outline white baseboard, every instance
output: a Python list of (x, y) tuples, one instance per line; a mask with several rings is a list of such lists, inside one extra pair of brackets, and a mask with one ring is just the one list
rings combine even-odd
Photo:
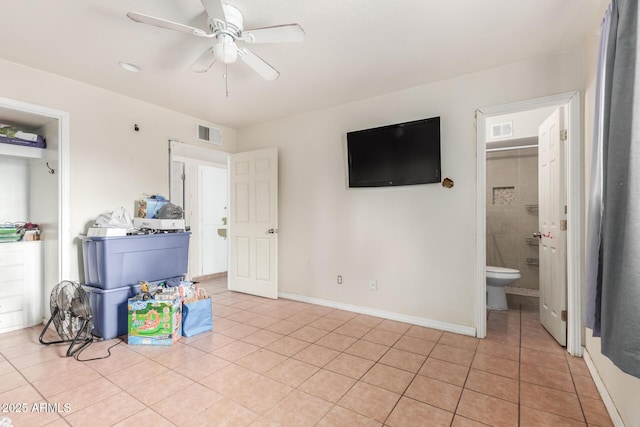
[(412, 316), (381, 310), (355, 305), (343, 303), (312, 297), (282, 292), (277, 295), (282, 298), (334, 308), (353, 312), (407, 323), (464, 335), (476, 336), (476, 329), (472, 327), (463, 326), (446, 322), (442, 322), (426, 318)]
[(625, 427), (624, 423), (618, 412), (616, 407), (603, 382), (586, 348), (585, 347), (583, 357), (594, 381), (612, 422), (615, 427)]

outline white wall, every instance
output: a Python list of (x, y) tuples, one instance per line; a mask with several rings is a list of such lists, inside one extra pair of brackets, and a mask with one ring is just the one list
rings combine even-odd
[[(593, 338), (591, 329), (585, 329), (585, 347), (595, 366), (625, 425), (629, 427), (640, 426), (640, 406), (637, 399), (640, 395), (640, 379), (627, 374), (618, 369), (610, 360), (601, 354), (601, 338)], [(585, 168), (585, 204), (588, 205), (591, 159), (591, 154), (594, 123), (593, 119), (594, 115), (595, 90), (597, 69), (597, 60), (599, 45), (599, 36), (600, 20), (610, 1), (602, 0), (601, 5), (602, 12), (598, 17), (598, 22), (593, 22), (593, 31), (589, 32), (585, 41)]]
[[(526, 138), (538, 138), (538, 129), (540, 125), (557, 107), (554, 106), (521, 112), (494, 116), (486, 118), (486, 142), (502, 140)], [(513, 132), (512, 136), (506, 137), (493, 137), (491, 133), (491, 127), (498, 124), (512, 122)]]
[(29, 214), (29, 174), (30, 170), (28, 160), (15, 157), (6, 157), (0, 156), (0, 223), (11, 222), (31, 221)]
[[(188, 143), (196, 144), (196, 126), (201, 120), (130, 98), (41, 71), (0, 60), (0, 93), (4, 97), (70, 112), (70, 181), (70, 232), (73, 238), (86, 231), (86, 226), (102, 213), (123, 205), (133, 214), (135, 200), (143, 193), (160, 193), (168, 196), (169, 183), (168, 170), (168, 142), (170, 138)], [(76, 240), (73, 245), (69, 250), (78, 255), (72, 259), (70, 280), (81, 279), (81, 253)], [(224, 143), (220, 150), (235, 152), (236, 140), (236, 131), (222, 127)], [(139, 124), (140, 132), (133, 131), (134, 124)]]
[[(276, 145), (280, 152), (279, 257), (280, 291), (383, 310), (475, 328), (474, 295), (475, 242), (476, 134), (473, 115), (477, 108), (582, 89), (582, 51), (574, 51), (554, 56), (506, 66), (402, 91), (333, 108), (269, 123), (238, 131), (238, 152)], [(374, 189), (346, 189), (345, 135), (348, 131), (441, 115), (443, 177), (455, 180), (453, 189), (446, 189), (438, 184)], [(378, 280), (378, 291), (368, 291), (368, 279)], [(335, 283), (338, 273), (345, 279), (342, 285)]]

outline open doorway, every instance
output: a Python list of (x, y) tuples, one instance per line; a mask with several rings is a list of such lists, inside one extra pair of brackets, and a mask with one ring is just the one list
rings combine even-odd
[(566, 320), (563, 314), (566, 310), (566, 233), (558, 226), (565, 221), (564, 211), (566, 192), (564, 172), (564, 153), (563, 124), (566, 120), (564, 106), (552, 106), (486, 118), (486, 242), (487, 288), (488, 292), (487, 309), (497, 310), (525, 306), (531, 309), (539, 310), (540, 322), (560, 345), (566, 346)]
[(170, 141), (170, 199), (184, 208), (186, 223), (191, 232), (189, 266), (189, 279), (203, 280), (227, 277), (228, 267), (227, 215), (228, 199), (228, 153)]
[(539, 295), (539, 239), (533, 236), (539, 229), (538, 176), (538, 126), (553, 112), (554, 106), (537, 109), (494, 116), (486, 118), (487, 129), (486, 152), (486, 265), (517, 270), (520, 277), (511, 284), (504, 287), (509, 306), (515, 303), (537, 307)]
[(198, 278), (217, 278), (226, 277), (228, 272), (228, 250), (227, 231), (228, 209), (228, 171), (225, 165), (212, 163), (204, 164), (200, 163), (198, 167), (198, 229), (200, 244), (200, 256)]
[[(218, 273), (224, 276), (230, 290), (271, 298), (278, 298), (278, 224), (277, 220), (278, 194), (278, 151), (275, 147), (233, 154), (199, 147), (175, 141), (169, 141), (169, 163), (170, 199), (178, 201), (182, 199), (186, 222), (190, 225), (191, 237), (189, 247), (189, 279), (207, 280), (216, 278), (215, 274), (203, 274), (204, 270), (212, 265), (222, 266), (226, 261), (227, 271)], [(203, 257), (209, 257), (215, 250), (227, 252), (225, 256), (212, 261)], [(228, 196), (213, 193), (226, 191)], [(209, 244), (215, 240), (217, 244)]]
[[(477, 329), (479, 338), (486, 336), (486, 315), (487, 311), (485, 269), (489, 261), (494, 263), (499, 262), (499, 253), (490, 253), (487, 248), (495, 220), (487, 220), (489, 201), (494, 199), (505, 203), (512, 199), (514, 186), (492, 182), (491, 192), (488, 188), (487, 162), (499, 156), (490, 153), (502, 151), (487, 151), (493, 148), (506, 148), (508, 137), (500, 138), (509, 132), (508, 120), (503, 120), (510, 115), (542, 109), (541, 114), (546, 114), (546, 109), (565, 107), (566, 127), (569, 138), (566, 144), (566, 157), (564, 163), (564, 177), (566, 181), (566, 216), (568, 225), (566, 236), (566, 268), (567, 346), (567, 350), (573, 355), (582, 355), (580, 300), (580, 275), (581, 215), (582, 193), (580, 165), (581, 151), (580, 113), (579, 94), (575, 92), (480, 109), (477, 112), (477, 189), (478, 195), (477, 214), (478, 225), (477, 244), (477, 296), (478, 306)], [(509, 260), (516, 266), (532, 266), (536, 261), (534, 256), (526, 256), (522, 259)], [(534, 214), (537, 203), (524, 203), (525, 214)], [(497, 124), (496, 132), (507, 132), (497, 137), (498, 141), (490, 141), (491, 132)], [(509, 257), (516, 253), (525, 254), (533, 248), (524, 248), (520, 251), (509, 251)], [(520, 236), (522, 245), (534, 242), (526, 240), (529, 236), (524, 235)], [(528, 141), (512, 141), (514, 148), (518, 142), (526, 146)], [(533, 280), (530, 276), (528, 289), (533, 289)], [(533, 147), (521, 149), (531, 151)], [(494, 122), (494, 118), (498, 118), (498, 123)], [(530, 205), (528, 213), (526, 205)]]

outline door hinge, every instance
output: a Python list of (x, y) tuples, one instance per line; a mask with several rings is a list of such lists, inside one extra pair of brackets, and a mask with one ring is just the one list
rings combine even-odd
[(564, 129), (560, 131), (560, 140), (562, 141), (566, 141), (568, 137), (568, 133), (566, 129)]
[(561, 313), (561, 320), (566, 322), (567, 320), (567, 310), (562, 310)]
[(562, 231), (566, 231), (567, 229), (567, 220), (560, 220), (560, 230)]
[(185, 174), (181, 174), (180, 177), (181, 180), (184, 181), (186, 180), (186, 178)]

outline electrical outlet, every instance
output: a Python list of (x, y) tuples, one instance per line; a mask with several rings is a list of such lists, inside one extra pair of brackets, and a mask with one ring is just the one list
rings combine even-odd
[(369, 290), (372, 291), (376, 291), (377, 289), (377, 281), (373, 279), (370, 279), (369, 282)]
[(343, 280), (342, 275), (338, 275), (337, 278), (337, 284), (342, 284), (343, 282)]

